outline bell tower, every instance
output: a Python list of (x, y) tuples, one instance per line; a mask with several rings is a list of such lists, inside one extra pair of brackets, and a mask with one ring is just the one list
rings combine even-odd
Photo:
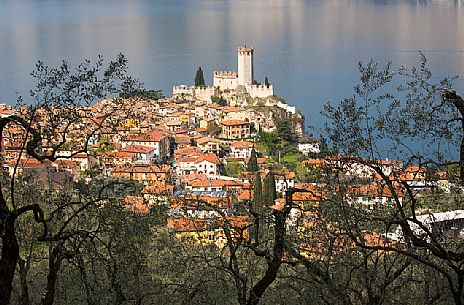
[(238, 85), (242, 85), (247, 86), (253, 84), (253, 54), (254, 50), (252, 47), (248, 47), (238, 47)]

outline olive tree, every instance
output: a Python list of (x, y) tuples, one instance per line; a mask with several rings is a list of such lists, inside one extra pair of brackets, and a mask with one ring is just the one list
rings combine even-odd
[[(413, 164), (419, 170), (426, 167), (436, 170), (447, 170), (454, 164), (459, 167), (460, 184), (464, 176), (464, 153), (463, 130), (464, 101), (451, 87), (455, 77), (436, 80), (427, 66), (427, 59), (421, 52), (419, 67), (408, 68), (403, 66), (395, 70), (388, 64), (382, 69), (374, 60), (366, 64), (359, 64), (360, 84), (355, 87), (353, 96), (345, 99), (338, 104), (326, 104), (324, 113), (328, 120), (324, 131), (330, 148), (338, 154), (326, 159), (327, 169), (325, 178), (326, 188), (330, 195), (323, 204), (331, 212), (324, 215), (335, 233), (349, 238), (355, 247), (366, 250), (390, 252), (411, 259), (421, 267), (416, 273), (424, 273), (428, 279), (431, 273), (447, 282), (447, 289), (443, 299), (459, 304), (463, 304), (464, 274), (464, 260), (463, 243), (460, 237), (451, 237), (446, 230), (439, 230), (418, 215), (436, 204), (423, 200), (423, 194), (414, 190), (414, 177), (407, 179), (405, 169)], [(374, 197), (381, 197), (388, 192), (389, 202), (375, 203), (373, 209), (366, 209), (366, 205), (360, 204), (351, 196), (360, 188), (374, 187), (378, 193)], [(366, 232), (377, 233), (376, 243), (366, 237)], [(386, 162), (385, 158), (397, 160), (394, 164)]]
[[(26, 213), (31, 213), (35, 222), (40, 224), (40, 233), (38, 239), (42, 241), (51, 240), (58, 242), (64, 242), (68, 235), (50, 231), (49, 222), (60, 213), (45, 213), (42, 201), (23, 202), (17, 195), (16, 188), (21, 187), (17, 182), (18, 171), (23, 161), (31, 158), (40, 161), (55, 161), (62, 157), (56, 153), (60, 150), (71, 146), (73, 152), (70, 158), (78, 153), (87, 151), (91, 139), (97, 135), (98, 131), (115, 125), (124, 111), (124, 105), (118, 97), (120, 95), (128, 96), (139, 89), (140, 85), (137, 81), (127, 75), (127, 59), (121, 54), (105, 68), (103, 58), (99, 57), (94, 63), (87, 59), (75, 68), (70, 67), (66, 61), (56, 68), (52, 68), (39, 61), (32, 75), (37, 82), (37, 86), (31, 90), (26, 105), (21, 97), (14, 113), (1, 116), (0, 121), (0, 141), (16, 146), (17, 154), (11, 157), (15, 165), (10, 179), (2, 180), (0, 187), (0, 223), (1, 245), (0, 270), (0, 304), (9, 304), (12, 290), (12, 283), (20, 252), (16, 222)], [(108, 107), (98, 116), (86, 110), (92, 103), (104, 98), (113, 98), (108, 101)], [(13, 138), (10, 128), (17, 130)], [(72, 200), (66, 204), (72, 206)], [(64, 229), (57, 232), (63, 233)]]

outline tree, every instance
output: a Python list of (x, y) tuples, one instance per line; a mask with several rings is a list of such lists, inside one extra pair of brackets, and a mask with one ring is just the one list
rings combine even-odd
[(273, 175), (270, 173), (265, 177), (264, 182), (263, 199), (264, 203), (266, 206), (270, 206), (274, 204), (275, 199), (277, 199), (276, 186), (275, 180)]
[(292, 145), (296, 143), (296, 135), (291, 120), (285, 119), (286, 118), (282, 118), (280, 119), (279, 119), (276, 125), (276, 128), (279, 135), (282, 140), (286, 142), (285, 144), (290, 144)]
[[(326, 133), (330, 149), (339, 153), (328, 161), (326, 186), (330, 195), (324, 204), (331, 206), (332, 212), (324, 215), (336, 233), (349, 237), (357, 248), (372, 251), (388, 251), (412, 260), (420, 266), (415, 272), (423, 272), (426, 276), (440, 278), (447, 284), (447, 291), (442, 291), (441, 298), (455, 304), (463, 304), (464, 282), (464, 256), (462, 239), (452, 235), (452, 230), (438, 227), (441, 222), (434, 220), (430, 221), (421, 212), (424, 206), (432, 213), (440, 211), (431, 209), (438, 204), (428, 201), (423, 201), (404, 174), (406, 168), (413, 165), (419, 169), (428, 166), (444, 170), (451, 164), (458, 164), (463, 175), (463, 100), (452, 89), (452, 78), (446, 78), (434, 83), (425, 56), (420, 52), (420, 66), (409, 69), (403, 66), (394, 72), (389, 64), (384, 68), (379, 68), (377, 63), (371, 61), (367, 65), (359, 64), (361, 83), (355, 87), (353, 96), (342, 101), (337, 105), (325, 105), (325, 114), (329, 120), (326, 126)], [(365, 206), (350, 199), (355, 189), (367, 186), (389, 192), (391, 202), (387, 204), (376, 204), (374, 210), (366, 210)], [(366, 176), (362, 182), (345, 174), (355, 167), (364, 169)], [(365, 238), (366, 232), (378, 233), (378, 242), (371, 242)], [(399, 161), (389, 166), (382, 159), (387, 157)], [(458, 162), (452, 161), (456, 153), (460, 157)], [(456, 219), (450, 218), (448, 222), (455, 223)], [(393, 240), (384, 238), (389, 235)]]
[(264, 84), (266, 87), (269, 87), (269, 82), (267, 77), (265, 77)]
[(202, 69), (199, 67), (196, 73), (195, 80), (195, 86), (198, 87), (205, 86), (205, 82)]
[(253, 191), (254, 189), (253, 196), (253, 208), (252, 210), (258, 213), (261, 213), (264, 205), (263, 198), (263, 194), (262, 183), (261, 174), (258, 170), (255, 174), (255, 176), (253, 184)]
[(162, 90), (151, 90), (141, 89), (134, 92), (129, 95), (126, 93), (121, 93), (120, 96), (126, 98), (131, 97), (143, 99), (153, 100), (157, 100), (165, 98), (164, 94), (163, 96)]
[(221, 97), (217, 96), (212, 96), (211, 99), (212, 102), (217, 104), (221, 106), (227, 106), (227, 101)]
[(257, 159), (257, 155), (255, 150), (253, 146), (249, 160), (247, 164), (247, 168), (246, 168), (248, 172), (257, 172), (259, 169)]
[[(0, 134), (2, 143), (13, 140), (4, 136), (5, 132), (13, 126), (22, 132), (18, 138), (19, 144), (18, 155), (12, 176), (7, 185), (3, 180), (0, 186), (0, 230), (1, 234), (0, 283), (0, 305), (9, 304), (12, 290), (12, 282), (19, 257), (20, 249), (16, 227), (16, 221), (26, 213), (32, 213), (35, 221), (41, 225), (42, 229), (39, 240), (43, 241), (52, 240), (59, 242), (67, 241), (67, 236), (56, 235), (49, 231), (50, 214), (46, 214), (41, 203), (37, 201), (30, 203), (25, 202), (16, 196), (16, 174), (23, 156), (27, 153), (28, 157), (41, 161), (54, 161), (62, 157), (57, 155), (57, 151), (68, 144), (72, 139), (69, 135), (79, 132), (85, 135), (70, 157), (78, 153), (87, 151), (89, 141), (98, 131), (107, 126), (113, 126), (119, 120), (119, 116), (112, 116), (117, 111), (125, 111), (124, 105), (117, 106), (119, 98), (107, 102), (114, 105), (103, 114), (100, 121), (96, 122), (89, 113), (82, 111), (82, 106), (88, 106), (97, 100), (111, 96), (117, 96), (122, 93), (127, 96), (140, 89), (140, 85), (136, 80), (126, 75), (127, 60), (121, 53), (114, 61), (110, 62), (107, 68), (103, 68), (104, 60), (99, 56), (95, 63), (87, 60), (74, 69), (70, 68), (67, 62), (63, 62), (59, 68), (51, 68), (39, 61), (32, 75), (37, 81), (37, 87), (30, 92), (32, 104), (26, 107), (19, 99), (20, 109), (13, 114), (0, 118)], [(67, 204), (72, 205), (72, 201)]]

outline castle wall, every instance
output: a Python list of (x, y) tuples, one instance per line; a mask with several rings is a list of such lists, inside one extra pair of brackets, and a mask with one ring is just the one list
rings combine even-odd
[(206, 102), (211, 103), (211, 97), (216, 95), (218, 94), (217, 89), (216, 87), (212, 86), (209, 86), (205, 87), (199, 87), (195, 88), (195, 92), (194, 93), (195, 97), (197, 100), (201, 100)]
[(195, 88), (194, 86), (190, 86), (181, 85), (177, 86), (173, 86), (173, 96), (184, 95), (194, 95)]
[(214, 72), (213, 81), (213, 85), (214, 87), (218, 87), (222, 90), (226, 89), (233, 90), (237, 87), (237, 72), (233, 71), (216, 71)]
[(267, 85), (252, 85), (246, 87), (247, 91), (253, 99), (254, 98), (258, 97), (259, 98), (266, 98), (266, 97), (274, 95), (273, 88), (273, 86), (271, 85), (265, 86)]
[(213, 86), (201, 87), (187, 86), (181, 85), (179, 86), (173, 86), (173, 96), (186, 95), (190, 95), (197, 99), (202, 101), (211, 102), (211, 96), (218, 95), (217, 88)]

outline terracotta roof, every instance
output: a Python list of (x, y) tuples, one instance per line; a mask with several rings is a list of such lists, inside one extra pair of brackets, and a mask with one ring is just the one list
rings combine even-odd
[(158, 142), (164, 139), (168, 136), (167, 133), (160, 131), (154, 131), (156, 132), (151, 131), (143, 134), (132, 135), (128, 135), (128, 136), (122, 139), (122, 141), (145, 142)]
[(172, 219), (168, 219), (167, 225), (169, 230), (174, 231), (180, 232), (184, 231), (202, 231), (210, 229), (216, 229), (228, 224), (233, 228), (245, 228), (251, 225), (251, 222), (248, 216), (232, 216), (223, 218), (201, 219), (190, 218)]
[(148, 153), (155, 150), (155, 148), (151, 147), (144, 146), (140, 145), (129, 145), (122, 149), (123, 152), (141, 153)]
[(144, 198), (139, 196), (128, 196), (124, 198), (124, 203), (127, 208), (137, 214), (141, 214), (145, 215), (149, 213), (149, 208), (147, 204), (145, 202)]
[(200, 148), (195, 146), (190, 146), (192, 147), (187, 147), (179, 149), (174, 151), (174, 155), (176, 158), (183, 157), (189, 155), (197, 155), (202, 153), (201, 149)]
[(203, 137), (196, 139), (197, 144), (204, 144), (209, 142), (220, 143), (221, 143), (221, 141), (215, 138), (209, 137)]
[(296, 175), (295, 172), (281, 172), (273, 171), (272, 174), (274, 175), (275, 179), (294, 179)]
[(197, 155), (199, 156), (193, 156), (181, 157), (177, 158), (178, 163), (183, 162), (189, 162), (200, 163), (204, 161), (219, 165), (221, 163), (217, 156), (214, 154), (201, 154), (201, 153)]
[(249, 122), (242, 120), (225, 120), (221, 121), (222, 126), (223, 125), (230, 126), (242, 125), (246, 125), (250, 124)]
[(210, 184), (208, 180), (206, 179), (204, 180), (197, 180), (189, 181), (188, 183), (186, 182), (187, 185), (194, 187), (208, 187)]
[(236, 149), (245, 148), (252, 148), (254, 147), (254, 143), (247, 141), (239, 141), (231, 143), (231, 147), (238, 148)]
[(163, 164), (161, 165), (136, 166), (133, 165), (118, 167), (112, 169), (112, 172), (128, 172), (147, 173), (152, 173), (156, 172), (160, 173), (165, 173), (169, 171), (170, 167), (169, 165)]
[(252, 199), (252, 191), (249, 189), (244, 189), (239, 193), (237, 195), (237, 199), (243, 201), (243, 200), (247, 200)]
[(305, 160), (300, 163), (307, 166), (324, 165), (325, 161), (326, 160), (320, 159), (307, 159), (309, 160)]
[(162, 184), (158, 183), (153, 185), (147, 186), (140, 192), (143, 194), (155, 194), (159, 195), (161, 194), (165, 195), (168, 194), (172, 194), (174, 187), (173, 185), (166, 184)]
[(189, 181), (198, 180), (207, 180), (207, 176), (208, 175), (204, 174), (192, 173), (194, 174), (190, 174), (182, 176), (183, 179), (185, 183), (188, 183)]
[(130, 152), (116, 151), (114, 152), (108, 152), (104, 154), (104, 155), (108, 157), (121, 158), (131, 158), (135, 157), (135, 153)]
[(424, 166), (418, 167), (420, 166), (410, 166), (405, 169), (406, 174), (407, 173), (411, 173), (414, 174), (421, 173), (425, 173), (427, 170), (428, 169)]
[(218, 165), (221, 164), (221, 163), (216, 154), (203, 154), (199, 156), (195, 162), (198, 163), (205, 161)]
[[(385, 186), (381, 186), (376, 184), (369, 184), (371, 185), (366, 185), (352, 186), (348, 188), (347, 193), (349, 195), (353, 197), (359, 197), (363, 196), (374, 197), (393, 197), (392, 192), (392, 191), (389, 187)], [(403, 189), (399, 186), (394, 188), (395, 191), (398, 196), (401, 197), (403, 196)]]
[(225, 113), (238, 112), (243, 111), (243, 109), (235, 107), (229, 106), (225, 106), (227, 107), (223, 107), (222, 110)]

